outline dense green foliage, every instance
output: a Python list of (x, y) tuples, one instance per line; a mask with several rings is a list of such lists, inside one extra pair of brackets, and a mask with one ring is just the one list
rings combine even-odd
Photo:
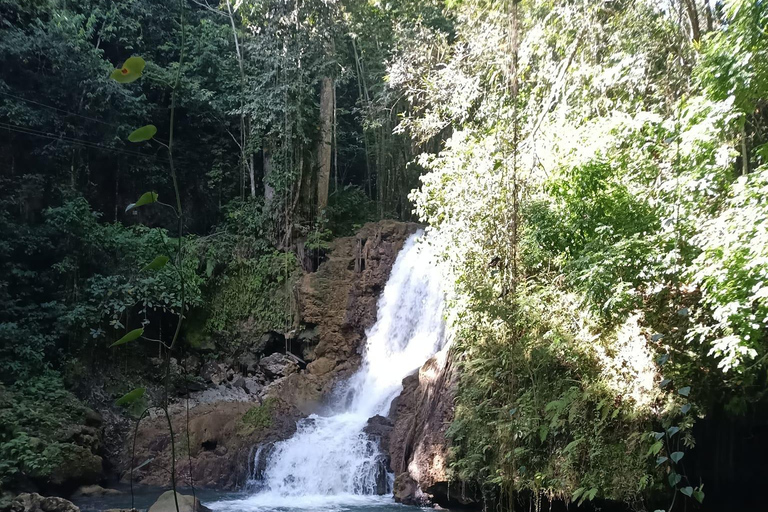
[(46, 477), (53, 472), (60, 470), (67, 459), (80, 456), (79, 447), (62, 438), (61, 424), (82, 422), (84, 413), (83, 407), (77, 399), (63, 388), (57, 376), (48, 374), (19, 382), (11, 390), (0, 385), (0, 480), (6, 481), (21, 473), (31, 478)]
[[(0, 189), (0, 474), (0, 484), (47, 480), (76, 453), (56, 437), (55, 426), (83, 421), (81, 380), (96, 378), (111, 402), (134, 387), (162, 387), (141, 360), (191, 351), (208, 358), (228, 357), (267, 331), (289, 331), (296, 319), (295, 281), (323, 258), (333, 237), (352, 235), (362, 223), (384, 217), (421, 218), (451, 271), (449, 319), (462, 372), (451, 435), (453, 476), (500, 504), (522, 493), (568, 501), (619, 500), (637, 507), (670, 494), (674, 505), (705, 499), (693, 469), (682, 463), (695, 447), (694, 425), (722, 405), (729, 415), (764, 415), (768, 349), (768, 4), (761, 0), (697, 1), (394, 0), (219, 1), (178, 0), (0, 0)], [(179, 225), (168, 156), (173, 105), (173, 156), (185, 215)], [(140, 77), (119, 78), (122, 62), (139, 55), (147, 61)], [(246, 414), (251, 429), (262, 427), (269, 403)], [(180, 344), (168, 351), (178, 317), (184, 320)], [(106, 348), (131, 331), (132, 343)], [(332, 169), (324, 186), (320, 168)]]
[[(677, 3), (459, 2), (454, 7), (456, 41), (447, 49), (437, 36), (431, 47), (445, 55), (419, 70), (421, 88), (436, 87), (424, 113), (409, 123), (427, 131), (437, 117), (455, 127), (442, 152), (420, 158), (429, 171), (412, 197), (456, 277), (451, 315), (458, 334), (455, 349), (463, 368), (456, 418), (452, 428), (456, 478), (477, 483), (490, 495), (502, 500), (522, 490), (578, 501), (606, 498), (637, 504), (664, 489), (680, 491), (681, 499), (702, 500), (706, 494), (682, 459), (695, 442), (692, 425), (722, 402), (734, 414), (764, 408), (766, 340), (766, 196), (765, 113), (767, 71), (762, 57), (768, 50), (766, 3), (734, 0), (713, 13), (707, 4), (694, 19)], [(704, 35), (695, 41), (693, 25)], [(467, 84), (455, 90), (447, 83)]]

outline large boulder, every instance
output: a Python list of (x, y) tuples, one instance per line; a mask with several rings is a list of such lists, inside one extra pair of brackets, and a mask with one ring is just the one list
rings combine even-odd
[(80, 512), (80, 509), (71, 502), (65, 499), (57, 497), (45, 497), (35, 493), (23, 493), (16, 497), (12, 503), (10, 508), (11, 512)]
[(297, 363), (287, 355), (279, 353), (275, 353), (262, 359), (260, 359), (259, 366), (267, 377), (273, 379), (284, 377), (291, 374), (299, 371), (299, 367)]
[(387, 458), (389, 457), (390, 445), (390, 438), (394, 425), (390, 419), (379, 415), (377, 415), (369, 419), (364, 429), (364, 431), (371, 440), (377, 442), (382, 453), (387, 454)]
[(407, 472), (402, 472), (395, 478), (393, 493), (395, 501), (402, 504), (423, 507), (428, 505), (430, 500), (421, 490), (418, 484)]
[(448, 349), (444, 349), (424, 364), (418, 372), (404, 379), (402, 394), (392, 403), (391, 416), (394, 426), (389, 437), (390, 465), (396, 476), (395, 489), (395, 500), (407, 504), (419, 504), (428, 501), (448, 508), (476, 503), (477, 499), (466, 486), (450, 479), (448, 467), (450, 444), (445, 432), (453, 419), (455, 398), (458, 376)]
[(75, 491), (72, 496), (75, 497), (91, 497), (98, 496), (117, 495), (122, 494), (122, 491), (116, 489), (104, 488), (98, 485), (85, 485), (87, 486), (82, 486)]
[(148, 512), (177, 512), (176, 501), (178, 501), (178, 512), (212, 512), (211, 510), (200, 503), (200, 500), (193, 496), (176, 493), (176, 499), (174, 499), (174, 491), (165, 491), (150, 508)]
[(62, 462), (55, 468), (52, 471), (49, 478), (51, 483), (58, 486), (72, 489), (79, 486), (98, 483), (101, 479), (103, 474), (102, 457), (95, 455), (92, 451), (85, 447), (71, 444), (66, 444), (62, 450)]
[[(176, 451), (184, 451), (184, 456), (178, 458), (176, 467), (178, 485), (187, 485), (192, 483), (200, 487), (220, 489), (240, 489), (250, 475), (254, 447), (273, 443), (291, 436), (296, 431), (296, 421), (302, 416), (293, 406), (277, 398), (266, 398), (263, 403), (234, 401), (203, 404), (190, 409), (188, 422), (185, 410), (171, 416), (176, 436)], [(170, 484), (168, 469), (171, 457), (170, 440), (166, 418), (159, 417), (141, 422), (136, 441), (135, 465), (150, 461), (133, 473), (134, 481), (146, 485), (162, 487)], [(124, 458), (120, 466), (126, 482), (129, 474), (132, 446), (128, 445), (124, 451)], [(187, 434), (189, 438), (189, 449), (187, 453)]]

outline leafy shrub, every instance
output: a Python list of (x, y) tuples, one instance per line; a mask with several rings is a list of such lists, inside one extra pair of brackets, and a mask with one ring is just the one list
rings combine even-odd
[[(11, 216), (0, 214), (0, 268), (5, 276), (0, 288), (0, 360), (7, 370), (2, 377), (6, 382), (27, 378), (57, 359), (58, 349), (66, 345), (72, 355), (92, 346), (103, 346), (104, 338), (117, 338), (123, 333), (128, 315), (159, 319), (164, 313), (179, 309), (181, 304), (180, 289), (175, 269), (170, 265), (156, 271), (148, 272), (140, 270), (160, 254), (173, 255), (175, 245), (164, 230), (99, 222), (99, 213), (92, 211), (85, 199), (77, 197), (45, 212), (43, 223), (39, 225), (17, 224)], [(185, 258), (186, 302), (188, 308), (200, 304), (202, 279), (198, 274), (198, 263), (192, 258)]]
[(48, 372), (25, 381), (20, 381), (7, 388), (0, 385), (0, 484), (7, 484), (20, 477), (44, 479), (65, 462), (68, 452), (69, 443), (62, 443), (59, 438), (64, 426), (83, 422), (85, 410), (81, 403), (70, 393), (64, 389), (63, 383), (57, 374)]
[(209, 303), (209, 314), (206, 328), (209, 332), (230, 331), (236, 328), (239, 322), (252, 317), (256, 333), (282, 329), (292, 321), (293, 283), (296, 277), (297, 263), (294, 254), (275, 251), (257, 258), (233, 262), (223, 274), (216, 279), (215, 288)]
[(329, 204), (326, 212), (327, 228), (336, 236), (352, 236), (364, 223), (376, 220), (376, 203), (366, 195), (364, 191), (358, 187), (351, 185), (346, 186), (333, 192), (329, 197)]

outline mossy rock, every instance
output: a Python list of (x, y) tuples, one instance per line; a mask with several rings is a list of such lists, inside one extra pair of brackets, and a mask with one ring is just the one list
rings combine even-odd
[(264, 430), (270, 428), (273, 423), (273, 417), (275, 412), (277, 400), (274, 398), (267, 398), (263, 403), (248, 410), (243, 416), (240, 421), (240, 425), (238, 431), (239, 435), (248, 436), (255, 432)]
[(102, 458), (83, 447), (71, 444), (62, 445), (60, 456), (62, 461), (51, 471), (50, 480), (53, 484), (76, 487), (82, 485), (98, 483), (102, 477), (103, 472), (102, 465)]

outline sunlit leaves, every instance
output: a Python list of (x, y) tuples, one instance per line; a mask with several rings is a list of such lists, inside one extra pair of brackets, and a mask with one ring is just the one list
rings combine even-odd
[(134, 143), (148, 140), (152, 139), (157, 132), (157, 128), (151, 124), (142, 127), (135, 130), (128, 136), (128, 140)]
[(131, 404), (135, 402), (144, 396), (146, 388), (141, 387), (133, 390), (118, 399), (115, 403), (116, 406), (126, 406)]
[(131, 331), (118, 340), (111, 344), (109, 348), (122, 345), (128, 343), (137, 339), (143, 335), (144, 330), (143, 328), (139, 328)]
[(160, 255), (153, 259), (154, 260), (142, 268), (142, 271), (153, 270), (158, 270), (164, 267), (169, 261), (169, 257), (164, 255)]
[(127, 212), (133, 209), (156, 202), (158, 198), (158, 194), (154, 192), (146, 192), (134, 203), (132, 203), (127, 206), (125, 211)]
[(128, 58), (120, 68), (116, 69), (110, 74), (110, 78), (120, 83), (130, 83), (141, 77), (146, 64), (143, 58), (135, 56)]

